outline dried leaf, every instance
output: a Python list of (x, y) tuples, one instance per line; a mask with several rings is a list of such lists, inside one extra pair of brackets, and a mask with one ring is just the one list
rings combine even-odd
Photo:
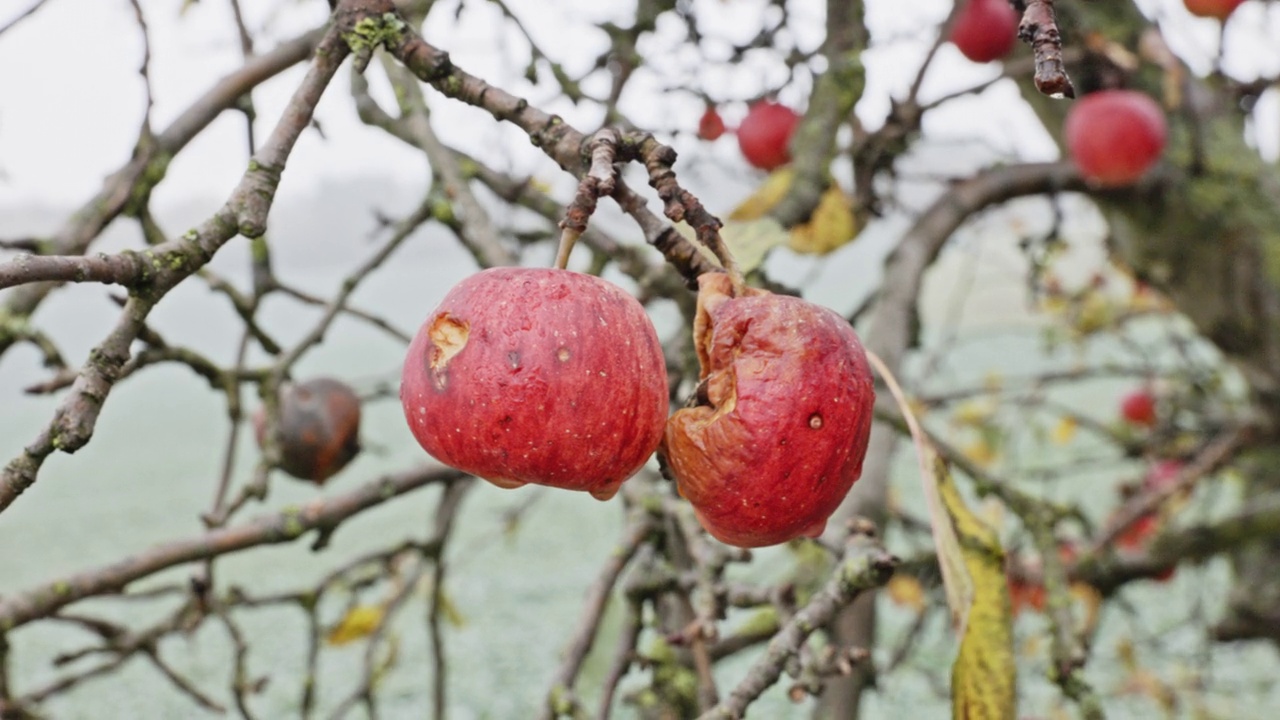
[(385, 613), (383, 606), (371, 605), (358, 605), (351, 608), (331, 630), (326, 639), (327, 644), (334, 646), (341, 646), (358, 640), (367, 637), (377, 631), (383, 621)]
[(890, 600), (897, 605), (919, 612), (923, 611), (926, 605), (924, 592), (920, 583), (916, 578), (906, 574), (898, 573), (891, 578), (886, 587), (886, 591)]
[(878, 357), (869, 352), (868, 359), (888, 386), (903, 415), (913, 438), (921, 468), (923, 484), (948, 603), (961, 636), (960, 650), (952, 669), (952, 717), (965, 720), (1000, 720), (1016, 717), (1016, 671), (1012, 625), (1012, 612), (1003, 551), (996, 532), (969, 509), (952, 480), (947, 466), (911, 414), (909, 403), (895, 379)]
[(775, 220), (767, 217), (749, 221), (731, 221), (725, 224), (720, 233), (743, 272), (750, 272), (761, 265), (770, 250), (788, 241), (788, 232)]
[(1055, 425), (1052, 431), (1051, 438), (1054, 444), (1063, 445), (1069, 444), (1075, 436), (1078, 429), (1078, 422), (1074, 417), (1068, 416), (1062, 416)]
[(790, 235), (789, 246), (794, 252), (810, 254), (827, 254), (853, 240), (857, 233), (857, 226), (851, 202), (838, 185), (832, 183), (823, 194), (808, 222), (793, 228)]
[(789, 167), (784, 167), (771, 173), (758, 188), (727, 216), (729, 221), (746, 221), (759, 219), (767, 215), (785, 196), (795, 177), (795, 171)]
[[(851, 241), (857, 235), (857, 223), (850, 198), (833, 180), (821, 197), (808, 222), (792, 228), (789, 237), (782, 238), (795, 251), (801, 253), (826, 254)], [(767, 216), (783, 199), (794, 181), (795, 171), (788, 166), (772, 172), (759, 187), (728, 215), (729, 223), (759, 220)], [(739, 256), (737, 261), (746, 268), (746, 262)]]
[(1016, 717), (1016, 669), (1013, 644), (1011, 603), (1004, 568), (1004, 554), (996, 533), (968, 508), (947, 472), (946, 464), (935, 458), (934, 482), (960, 541), (964, 569), (969, 573), (973, 590), (972, 603), (968, 609), (959, 652), (952, 671), (952, 697), (953, 717), (968, 720), (993, 720)]

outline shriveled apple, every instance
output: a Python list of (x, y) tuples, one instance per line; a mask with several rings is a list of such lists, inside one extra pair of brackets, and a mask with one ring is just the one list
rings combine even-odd
[(868, 443), (874, 400), (873, 382), (861, 343), (848, 322), (832, 311), (800, 299), (749, 288), (735, 298), (728, 276), (711, 272), (701, 277), (693, 339), (701, 366), (700, 405), (677, 411), (667, 423), (661, 450), (683, 496), (690, 501), (700, 522), (716, 538), (731, 545), (755, 547), (777, 544), (803, 535), (817, 536), (859, 476)]
[[(351, 387), (340, 381), (329, 378), (317, 378), (288, 384), (281, 388), (279, 396), (279, 425), (277, 436), (280, 452), (279, 468), (293, 477), (321, 484), (348, 464), (360, 451), (359, 430), (361, 415), (360, 399)], [(253, 418), (256, 439), (260, 447), (265, 445), (267, 428), (265, 408), (259, 408)]]
[(453, 288), (427, 319), (410, 346), (402, 373), (401, 400), (410, 429), (425, 450), (442, 462), (506, 488), (532, 483), (588, 492), (601, 500), (614, 496), (621, 484), (644, 464), (659, 443), (669, 407), (664, 357), (655, 330), (637, 299), (598, 277), (564, 270), (536, 268), (495, 268), (470, 276)]

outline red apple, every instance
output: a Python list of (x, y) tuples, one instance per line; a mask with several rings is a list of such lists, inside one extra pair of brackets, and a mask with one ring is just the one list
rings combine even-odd
[(1159, 517), (1154, 513), (1148, 513), (1141, 516), (1122, 531), (1115, 539), (1116, 547), (1127, 550), (1140, 550), (1156, 532), (1159, 527)]
[(699, 120), (698, 131), (697, 135), (701, 140), (713, 141), (722, 136), (726, 130), (725, 123), (717, 111), (714, 106), (708, 105), (704, 113)]
[(449, 291), (421, 328), (410, 346), (403, 368), (401, 398), (409, 428), (423, 448), (440, 461), (506, 488), (532, 483), (588, 492), (605, 501), (644, 464), (659, 443), (669, 408), (665, 360), (654, 328), (637, 299), (598, 277), (564, 270), (531, 268), (493, 268), (468, 277)]
[[(1161, 523), (1159, 516), (1154, 512), (1143, 515), (1127, 527), (1116, 539), (1115, 544), (1120, 550), (1130, 552), (1144, 552), (1151, 539), (1159, 530)], [(1176, 571), (1176, 566), (1171, 566), (1158, 572), (1150, 577), (1157, 582), (1167, 582), (1171, 580)]]
[(1084, 177), (1094, 184), (1103, 187), (1114, 187), (1132, 184), (1157, 162), (1167, 140), (1167, 127), (1163, 112), (1155, 101), (1143, 93), (1126, 90), (1104, 90), (1092, 93), (1077, 101), (1068, 112), (1064, 129), (1068, 152)]
[(1042, 584), (1009, 576), (1007, 580), (1012, 612), (1015, 617), (1026, 610), (1031, 610), (1042, 613), (1046, 602), (1046, 590)]
[[(360, 399), (348, 385), (334, 379), (317, 378), (304, 382), (285, 385), (280, 390), (278, 439), (281, 456), (279, 468), (291, 476), (321, 484), (348, 464), (359, 452)], [(259, 408), (253, 418), (256, 439), (260, 447), (266, 443), (266, 408)]]
[(778, 544), (802, 535), (817, 536), (860, 474), (870, 431), (875, 390), (862, 345), (847, 321), (834, 312), (799, 299), (751, 289), (734, 298), (728, 276), (716, 272), (701, 275), (693, 337), (701, 368), (702, 405), (677, 411), (668, 421), (660, 450), (676, 480), (680, 493), (691, 503), (700, 522), (716, 538), (733, 546), (754, 547)]
[(960, 11), (951, 29), (950, 39), (966, 58), (974, 62), (983, 63), (1002, 58), (1010, 52), (1016, 42), (1020, 17), (1007, 0), (970, 0)]
[(1219, 20), (1225, 20), (1238, 6), (1242, 4), (1245, 0), (1184, 0), (1184, 4), (1191, 14), (1201, 17), (1215, 18)]
[(1152, 393), (1147, 390), (1135, 390), (1125, 395), (1121, 400), (1120, 411), (1122, 418), (1131, 424), (1146, 427), (1153, 427), (1157, 423), (1156, 400)]
[(1143, 480), (1143, 488), (1149, 492), (1159, 492), (1177, 483), (1179, 477), (1185, 466), (1180, 460), (1159, 460), (1151, 466)]
[(738, 128), (737, 135), (740, 148), (745, 158), (752, 166), (766, 170), (773, 170), (789, 162), (791, 158), (789, 144), (792, 135), (801, 117), (790, 108), (771, 101), (761, 101), (752, 106)]

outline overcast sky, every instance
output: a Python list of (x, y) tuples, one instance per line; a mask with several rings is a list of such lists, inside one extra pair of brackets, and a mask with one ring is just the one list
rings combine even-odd
[[(0, 38), (0, 204), (65, 204), (81, 203), (99, 188), (102, 178), (127, 160), (141, 120), (144, 94), (138, 71), (143, 46), (127, 0), (48, 0), (45, 8)], [(201, 0), (183, 14), (178, 0), (142, 0), (152, 39), (153, 126), (161, 130), (212, 83), (242, 63), (228, 1)], [(290, 161), (285, 189), (305, 193), (323, 181), (375, 173), (418, 185), (425, 181), (421, 157), (359, 122), (349, 101), (345, 74), (340, 74), (318, 112), (327, 140), (308, 132)], [(521, 77), (527, 46), (509, 26), (502, 32), (499, 12), (489, 3), (472, 1), (457, 24), (449, 8), (438, 8), (425, 34), (470, 72), (523, 95), (588, 130), (600, 121), (594, 110), (556, 100), (550, 87), (531, 88)], [(869, 17), (877, 47), (866, 57), (872, 79), (858, 112), (872, 126), (884, 113), (890, 93), (900, 93), (910, 80), (932, 27), (949, 11), (946, 0), (869, 0)], [(934, 136), (985, 132), (991, 142), (1030, 158), (1052, 157), (1056, 151), (1008, 84), (928, 118)], [(243, 118), (229, 112), (178, 157), (156, 199), (161, 202), (197, 195), (225, 195), (238, 179), (246, 160)], [(604, 35), (582, 24), (610, 12), (592, 0), (508, 0), (546, 52), (565, 63), (571, 73), (584, 68), (606, 43)], [(1227, 67), (1247, 77), (1280, 75), (1280, 3), (1253, 0), (1239, 9), (1229, 25)], [(704, 87), (721, 89), (724, 97), (749, 97), (764, 82), (776, 82), (778, 69), (763, 60), (732, 68), (701, 64), (683, 55), (675, 28), (652, 40), (648, 51), (668, 78), (701, 71)], [(514, 167), (539, 169), (544, 161), (514, 129), (483, 121), (489, 116), (456, 103), (434, 103), (441, 136), (474, 149), (515, 148), (498, 156)], [(328, 8), (321, 0), (242, 0), (261, 50), (322, 23)], [(693, 126), (702, 108), (695, 97), (661, 92), (663, 78), (653, 74), (635, 81), (623, 109), (634, 119), (660, 131)], [(1191, 53), (1196, 70), (1208, 70), (1217, 44), (1216, 22), (1189, 19), (1178, 0), (1146, 0), (1143, 6), (1162, 15), (1172, 44)], [(694, 7), (713, 34), (742, 41), (756, 28), (766, 0), (695, 0)], [(994, 68), (972, 65), (947, 46), (926, 87), (934, 93), (984, 79)], [(260, 137), (269, 130), (303, 71), (298, 67), (256, 90)], [(799, 45), (811, 46), (821, 40), (822, 0), (793, 0), (793, 17), (814, 22), (796, 22)], [(1273, 90), (1262, 108), (1260, 142), (1272, 158), (1280, 144), (1280, 105)], [(676, 146), (718, 154), (725, 162), (740, 162), (730, 142), (708, 149), (685, 137)], [(1, 26), (36, 0), (0, 0)], [(783, 94), (782, 100), (800, 105), (808, 88), (795, 87)], [(741, 105), (726, 109), (731, 120)]]

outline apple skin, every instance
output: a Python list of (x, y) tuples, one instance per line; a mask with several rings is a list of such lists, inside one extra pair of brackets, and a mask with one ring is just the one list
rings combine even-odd
[(697, 135), (700, 139), (708, 141), (714, 141), (721, 137), (726, 131), (726, 127), (722, 118), (713, 106), (708, 106), (699, 121)]
[(1120, 411), (1122, 418), (1128, 423), (1143, 427), (1152, 427), (1156, 425), (1158, 420), (1156, 406), (1156, 401), (1153, 395), (1148, 390), (1135, 390), (1125, 395), (1121, 400)]
[[(332, 378), (316, 378), (304, 382), (287, 384), (281, 388), (279, 402), (279, 440), (281, 456), (279, 468), (293, 477), (321, 484), (345, 467), (360, 452), (359, 429), (361, 414), (360, 399), (348, 385)], [(260, 447), (266, 443), (266, 409), (259, 407), (253, 418), (256, 439)]]
[(868, 443), (875, 395), (871, 374), (861, 343), (847, 321), (834, 312), (799, 299), (752, 289), (732, 298), (729, 278), (720, 272), (701, 275), (694, 335), (707, 404), (679, 410), (669, 419), (660, 449), (683, 497), (691, 503), (701, 524), (718, 540), (738, 547), (759, 547), (781, 543), (803, 535), (816, 537), (860, 475)]
[(637, 299), (599, 277), (564, 270), (541, 268), (494, 268), (472, 275), (451, 289), (425, 322), (411, 344), (402, 370), (401, 401), (410, 429), (422, 447), (439, 461), (508, 489), (531, 483), (587, 492), (606, 501), (643, 465), (658, 445), (669, 410), (665, 360), (654, 328)]
[(1018, 14), (1006, 0), (970, 0), (961, 10), (952, 27), (949, 38), (967, 59), (979, 63), (986, 63), (1002, 58), (1011, 51), (1017, 39), (1017, 33), (1020, 20)]
[(1192, 15), (1200, 17), (1215, 18), (1219, 20), (1224, 20), (1232, 14), (1239, 5), (1243, 4), (1244, 0), (1184, 0), (1184, 5)]
[(737, 129), (737, 136), (740, 149), (748, 163), (757, 168), (771, 171), (791, 161), (789, 142), (801, 117), (796, 112), (787, 107), (772, 101), (761, 101), (751, 107)]
[(1164, 149), (1167, 138), (1167, 126), (1164, 114), (1158, 104), (1150, 97), (1140, 92), (1127, 90), (1103, 90), (1087, 95), (1076, 102), (1069, 111), (1065, 122), (1064, 133), (1069, 154), (1085, 179), (1099, 187), (1120, 187), (1134, 183), (1156, 163)]

